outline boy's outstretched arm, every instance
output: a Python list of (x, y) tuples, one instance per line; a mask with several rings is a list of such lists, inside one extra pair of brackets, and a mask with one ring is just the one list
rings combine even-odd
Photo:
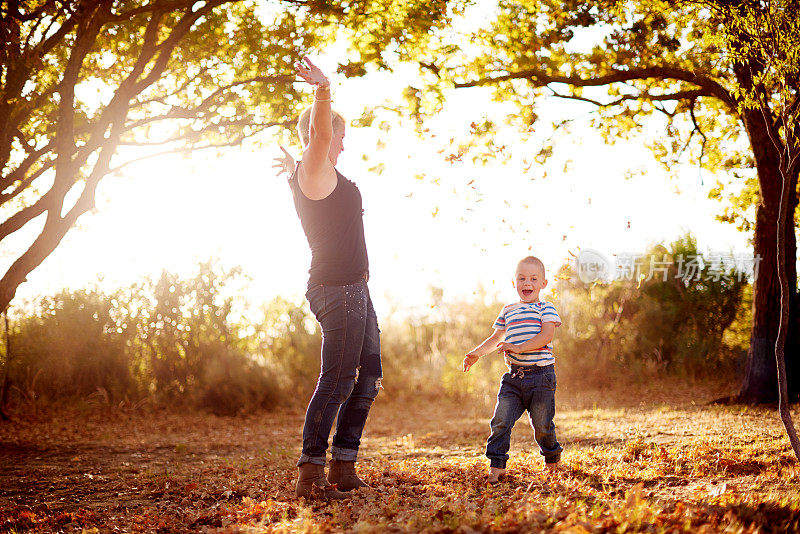
[(494, 329), (494, 333), (485, 340), (466, 355), (463, 361), (463, 371), (467, 372), (473, 364), (477, 362), (479, 358), (493, 351), (499, 342), (501, 342), (505, 337), (505, 330)]
[(554, 336), (556, 325), (552, 322), (546, 322), (542, 324), (540, 333), (525, 341), (519, 344), (515, 344), (503, 342), (498, 343), (496, 347), (499, 353), (507, 352), (519, 353), (531, 351), (539, 349), (551, 342)]

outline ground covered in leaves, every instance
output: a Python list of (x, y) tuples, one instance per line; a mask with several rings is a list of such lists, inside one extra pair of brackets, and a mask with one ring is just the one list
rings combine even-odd
[(493, 407), (486, 397), (459, 401), (428, 399), (399, 401), (386, 394), (379, 396), (366, 429), (360, 473), (376, 490), (355, 492), (349, 500), (336, 503), (310, 503), (292, 498), (303, 415), (299, 409), (230, 418), (146, 408), (130, 409), (95, 407), (19, 411), (12, 422), (0, 423), (0, 532), (154, 532), (298, 532), (356, 531), (379, 532), (629, 532), (783, 532), (800, 530), (800, 473), (774, 409), (706, 404), (718, 393), (713, 387), (628, 388), (624, 393), (590, 392), (578, 396), (560, 393), (556, 424), (565, 452), (560, 472), (546, 474), (525, 417), (515, 426), (507, 481), (497, 486), (486, 487), (483, 448)]

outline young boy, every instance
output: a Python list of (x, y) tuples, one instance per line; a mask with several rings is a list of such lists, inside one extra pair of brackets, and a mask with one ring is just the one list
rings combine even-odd
[(494, 351), (503, 353), (510, 371), (503, 375), (497, 398), (495, 412), (490, 424), (491, 434), (487, 442), (486, 455), (490, 460), (488, 483), (496, 483), (505, 473), (512, 428), (524, 411), (528, 410), (530, 422), (534, 430), (536, 441), (545, 460), (545, 466), (551, 470), (557, 467), (563, 449), (556, 439), (554, 422), (556, 378), (551, 344), (556, 326), (562, 325), (553, 303), (538, 300), (540, 292), (547, 284), (543, 262), (536, 257), (531, 256), (521, 259), (517, 267), (513, 284), (521, 300), (504, 307), (494, 323), (494, 333), (465, 356), (462, 367), (465, 372), (483, 356)]

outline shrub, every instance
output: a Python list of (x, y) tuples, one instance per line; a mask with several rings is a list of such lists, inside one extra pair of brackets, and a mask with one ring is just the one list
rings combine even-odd
[[(165, 271), (158, 277), (107, 294), (97, 289), (60, 292), (14, 312), (11, 358), (4, 358), (18, 400), (83, 398), (96, 393), (110, 402), (147, 397), (156, 402), (198, 407), (224, 415), (287, 404), (305, 404), (313, 391), (320, 368), (320, 328), (304, 301), (297, 303), (280, 296), (254, 310), (244, 300), (246, 279), (239, 268), (225, 271), (207, 261), (188, 279)], [(708, 264), (700, 270), (701, 281), (687, 283), (675, 276), (677, 267), (673, 262), (665, 282), (658, 278), (587, 285), (571, 275), (567, 265), (555, 276), (555, 302), (563, 321), (554, 341), (558, 373), (563, 380), (582, 387), (604, 387), (612, 380), (643, 380), (665, 373), (689, 378), (732, 373), (742, 361), (749, 337), (751, 289), (746, 280), (730, 277), (710, 278)], [(460, 368), (464, 354), (488, 336), (502, 303), (479, 287), (471, 299), (445, 303), (440, 289), (431, 288), (431, 307), (424, 313), (392, 314), (381, 320), (385, 395), (396, 397), (425, 395), (459, 397), (482, 395), (489, 401), (505, 368), (501, 355), (488, 355), (466, 375)], [(687, 235), (668, 246), (655, 245), (649, 253), (674, 259), (680, 255), (698, 255), (695, 240)]]
[[(570, 372), (580, 376), (592, 376), (593, 365), (605, 371), (598, 374), (601, 381), (605, 372), (616, 373), (622, 366), (640, 374), (650, 371), (690, 377), (733, 372), (740, 361), (740, 354), (748, 339), (741, 331), (742, 324), (750, 324), (744, 297), (749, 287), (748, 281), (729, 272), (717, 277), (711, 273), (711, 261), (697, 250), (696, 242), (689, 234), (668, 246), (656, 245), (644, 257), (666, 257), (669, 264), (665, 281), (659, 276), (648, 279), (617, 281), (606, 284), (585, 284), (572, 275), (558, 283), (558, 292), (562, 299), (567, 335), (559, 338)], [(685, 280), (678, 275), (678, 260), (681, 255), (685, 258), (695, 256), (700, 258), (699, 280)], [(572, 271), (566, 265), (561, 273), (569, 275)], [(735, 325), (736, 335), (725, 334)]]
[(84, 397), (101, 390), (114, 401), (138, 394), (139, 390), (130, 371), (126, 347), (129, 340), (129, 333), (116, 313), (113, 295), (109, 297), (96, 290), (81, 290), (73, 292), (63, 291), (54, 296), (41, 299), (34, 307), (34, 311), (18, 320), (13, 332), (12, 356), (9, 369), (9, 383), (16, 385), (17, 391), (32, 399), (53, 400), (63, 398)]

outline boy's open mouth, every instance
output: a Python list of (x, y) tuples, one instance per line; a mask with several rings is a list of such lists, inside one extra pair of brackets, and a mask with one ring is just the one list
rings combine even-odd
[(525, 289), (523, 289), (522, 292), (523, 296), (528, 297), (533, 293), (533, 290)]

